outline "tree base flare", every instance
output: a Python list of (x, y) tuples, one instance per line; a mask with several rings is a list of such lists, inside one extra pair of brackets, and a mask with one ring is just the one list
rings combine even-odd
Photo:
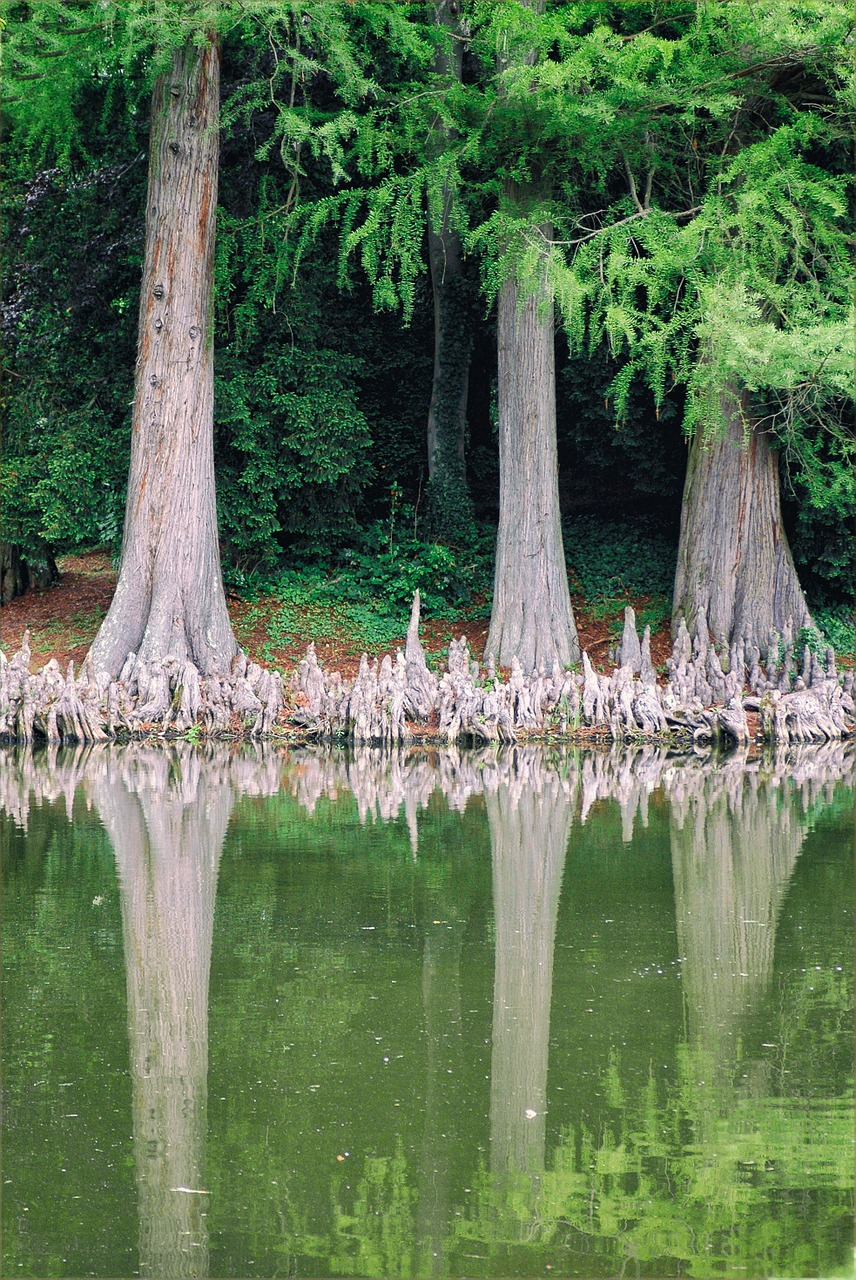
[(55, 659), (50, 661), (36, 675), (30, 672), (30, 635), (25, 631), (21, 649), (10, 661), (0, 651), (0, 739), (29, 743), (42, 739), (50, 743), (91, 743), (130, 737), (219, 735), (233, 731), (248, 739), (270, 736), (285, 703), (281, 676), (249, 661), (242, 651), (234, 659), (228, 676), (203, 678), (193, 663), (169, 657), (147, 663), (130, 652), (117, 680), (102, 672), (96, 673), (87, 657), (77, 677), (71, 662), (64, 678)]

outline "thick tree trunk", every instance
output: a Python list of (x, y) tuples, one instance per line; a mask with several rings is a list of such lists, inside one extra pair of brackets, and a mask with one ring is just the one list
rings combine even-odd
[(498, 307), (498, 351), (500, 502), (493, 607), (485, 655), (508, 667), (516, 656), (526, 672), (541, 667), (550, 672), (555, 659), (563, 666), (579, 660), (580, 652), (569, 592), (562, 538), (558, 493), (553, 322), (552, 299), (545, 293), (527, 298), (521, 309), (517, 282), (510, 278), (501, 288)]
[(29, 585), (29, 573), (27, 564), (18, 546), (0, 540), (0, 604), (7, 604), (13, 599), (24, 594)]
[[(452, 192), (444, 187), (440, 220), (428, 219), (428, 247), (434, 309), (435, 340), (432, 391), (427, 428), (427, 442), (429, 481), (426, 492), (426, 523), (430, 534), (455, 544), (466, 544), (473, 535), (474, 512), (467, 484), (465, 460), (465, 433), (469, 372), (473, 338), (472, 328), (474, 307), (473, 290), (462, 269), (460, 235), (452, 224)], [(439, 48), (434, 66), (437, 75), (461, 80), (463, 48), (460, 38), (451, 40), (451, 49)], [(435, 9), (435, 23), (447, 27), (454, 37), (460, 34), (459, 5), (453, 0), (438, 0)], [(439, 147), (448, 140), (448, 132), (438, 118), (434, 127)]]
[[(789, 621), (794, 635), (811, 621), (782, 523), (777, 455), (768, 436), (749, 417), (748, 392), (722, 399), (728, 431), (708, 445), (697, 435), (691, 444), (684, 490), (673, 611), (673, 633), (683, 617), (691, 634), (706, 626), (715, 642), (725, 647), (742, 640), (766, 652), (773, 630), (781, 634)], [(747, 441), (744, 421), (750, 421)]]
[(147, 662), (172, 654), (180, 661), (191, 659), (204, 675), (226, 670), (237, 650), (226, 606), (219, 559), (213, 456), (213, 323), (211, 302), (218, 165), (219, 51), (214, 42), (175, 52), (172, 68), (158, 79), (153, 92), (146, 225), (146, 246), (141, 297), (130, 471), (120, 574), (114, 600), (91, 649), (94, 668), (117, 675), (131, 650)]

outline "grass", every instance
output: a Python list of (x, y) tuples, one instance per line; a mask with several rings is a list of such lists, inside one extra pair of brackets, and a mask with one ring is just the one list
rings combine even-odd
[(364, 651), (386, 647), (403, 636), (407, 625), (407, 617), (395, 618), (384, 612), (378, 602), (370, 601), (364, 604), (323, 603), (308, 596), (277, 603), (276, 599), (260, 602), (249, 609), (241, 620), (240, 631), (248, 636), (260, 627), (264, 629), (264, 637), (258, 647), (261, 658), (268, 663), (276, 663), (279, 651), (298, 645), (302, 648), (310, 642), (317, 644), (332, 642), (339, 648), (357, 655)]
[(32, 653), (42, 655), (47, 654), (59, 648), (70, 650), (91, 644), (106, 613), (101, 607), (87, 612), (79, 612), (68, 617), (55, 618), (41, 626), (31, 640)]

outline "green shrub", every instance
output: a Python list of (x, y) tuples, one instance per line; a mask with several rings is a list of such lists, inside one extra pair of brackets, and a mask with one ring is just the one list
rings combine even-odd
[(580, 588), (588, 603), (612, 597), (626, 601), (628, 597), (641, 595), (671, 597), (673, 591), (678, 541), (668, 535), (660, 521), (650, 516), (635, 517), (623, 522), (602, 520), (593, 515), (580, 515), (570, 519), (564, 526), (565, 551), (572, 583)]
[(837, 654), (856, 657), (856, 621), (852, 605), (839, 604), (816, 608), (812, 613), (825, 645), (831, 645)]
[(344, 552), (333, 588), (340, 599), (351, 601), (378, 600), (391, 611), (409, 611), (415, 590), (419, 589), (424, 612), (428, 615), (452, 617), (465, 613), (472, 617), (472, 608), (477, 599), (483, 610), (492, 585), (493, 530), (482, 529), (471, 546), (462, 550), (422, 540), (413, 534), (414, 514), (412, 508), (404, 507), (387, 519), (376, 521), (365, 532), (354, 547)]

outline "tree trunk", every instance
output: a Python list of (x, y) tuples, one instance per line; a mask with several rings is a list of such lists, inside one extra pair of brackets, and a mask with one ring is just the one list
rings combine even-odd
[(517, 282), (509, 278), (500, 289), (498, 308), (498, 361), (500, 497), (493, 607), (485, 655), (508, 667), (516, 656), (526, 672), (542, 667), (549, 672), (555, 659), (563, 666), (578, 661), (580, 652), (569, 592), (560, 521), (557, 466), (553, 305), (545, 282), (541, 295), (527, 298), (521, 309)]
[[(673, 633), (683, 616), (692, 635), (699, 626), (707, 628), (715, 642), (725, 647), (742, 640), (766, 652), (773, 630), (780, 634), (789, 621), (794, 634), (811, 621), (782, 523), (777, 455), (768, 437), (749, 416), (749, 396), (747, 392), (722, 398), (727, 422), (727, 433), (707, 445), (697, 434), (691, 444), (684, 489), (673, 611)], [(743, 422), (749, 422), (748, 442)]]
[(429, 477), (426, 493), (426, 528), (430, 535), (454, 545), (465, 546), (471, 543), (474, 530), (474, 510), (467, 483), (465, 456), (465, 432), (473, 317), (472, 290), (461, 269), (459, 236), (448, 224), (450, 195), (444, 195), (443, 225), (436, 232), (429, 222), (428, 238), (434, 309), (435, 344), (433, 382), (427, 429)]
[[(467, 485), (465, 459), (465, 434), (469, 371), (473, 340), (474, 292), (462, 269), (460, 235), (452, 224), (452, 192), (446, 187), (443, 191), (439, 224), (428, 216), (428, 248), (433, 297), (435, 337), (433, 381), (427, 428), (427, 442), (429, 481), (426, 492), (426, 524), (431, 535), (459, 545), (471, 542), (475, 516)], [(439, 48), (435, 62), (436, 75), (461, 80), (463, 50), (460, 38), (451, 40), (451, 49)], [(453, 35), (460, 35), (460, 18), (455, 0), (438, 0), (435, 10), (435, 23), (447, 27)], [(440, 147), (448, 141), (448, 131), (438, 119), (433, 127)]]
[(146, 225), (146, 245), (141, 296), (130, 471), (120, 574), (114, 600), (90, 651), (95, 668), (117, 675), (131, 650), (147, 661), (173, 655), (180, 661), (191, 659), (203, 674), (226, 670), (237, 650), (227, 611), (219, 559), (213, 456), (213, 323), (211, 299), (218, 168), (219, 50), (212, 40), (197, 48), (190, 44), (173, 55), (173, 68), (158, 79), (153, 92)]
[(9, 603), (13, 599), (24, 594), (29, 586), (29, 577), (28, 566), (17, 545), (0, 541), (0, 605)]

